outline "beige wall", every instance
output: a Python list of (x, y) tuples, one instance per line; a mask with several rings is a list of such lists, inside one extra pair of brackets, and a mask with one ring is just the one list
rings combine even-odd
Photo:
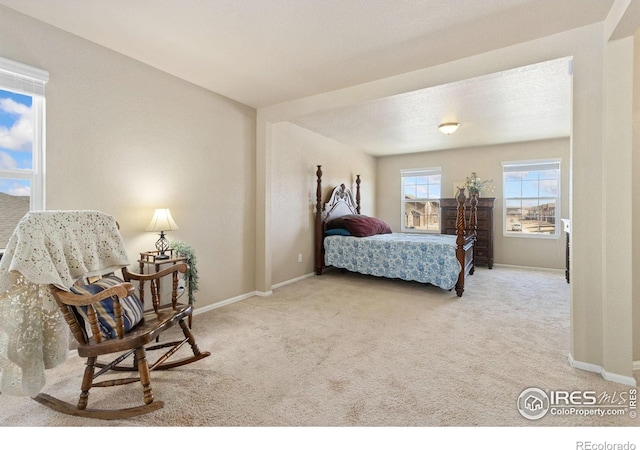
[(104, 48), (0, 6), (0, 56), (46, 70), (51, 74), (46, 88), (47, 108), (47, 209), (97, 209), (116, 216), (133, 263), (142, 251), (152, 249), (157, 235), (143, 231), (156, 207), (168, 207), (181, 230), (168, 233), (168, 238), (187, 242), (195, 248), (200, 276), (200, 291), (196, 293), (198, 307), (253, 291), (255, 283), (254, 261), (255, 251), (255, 110), (195, 86)]
[[(631, 316), (632, 312), (627, 300), (614, 298), (604, 288), (618, 279), (605, 269), (602, 261), (609, 260), (619, 265), (632, 265), (628, 251), (617, 246), (608, 246), (606, 258), (604, 237), (610, 223), (603, 220), (603, 212), (610, 197), (599, 195), (602, 191), (629, 188), (616, 182), (615, 176), (605, 177), (603, 173), (604, 153), (604, 102), (605, 88), (604, 75), (606, 38), (603, 23), (590, 26), (520, 44), (378, 81), (260, 109), (258, 115), (257, 157), (265, 163), (258, 166), (258, 171), (267, 174), (272, 153), (269, 124), (292, 119), (300, 115), (351, 105), (374, 99), (563, 57), (573, 57), (573, 124), (570, 142), (569, 193), (569, 217), (572, 221), (571, 344), (566, 350), (574, 366), (602, 373), (605, 378), (632, 382), (632, 356), (627, 345), (621, 347), (614, 342), (605, 327)], [(631, 209), (617, 211), (619, 220), (631, 223)], [(257, 264), (256, 270), (265, 274), (270, 272), (267, 258)], [(631, 330), (626, 328), (620, 337), (626, 343), (632, 342)], [(603, 324), (603, 312), (611, 307), (613, 317), (608, 317)], [(395, 213), (384, 212), (381, 206), (379, 213), (392, 218)], [(259, 242), (264, 242), (264, 238), (257, 237)]]
[[(334, 186), (344, 183), (355, 192), (355, 175), (361, 175), (362, 214), (374, 215), (375, 183), (375, 158), (287, 122), (281, 122), (273, 126), (272, 131), (273, 140), (271, 216), (272, 220), (271, 240), (274, 244), (272, 254), (272, 283), (276, 285), (314, 272), (314, 233), (316, 198), (316, 166), (321, 164), (323, 173), (322, 182), (324, 202)], [(302, 255), (302, 262), (298, 262), (298, 255)]]
[[(631, 211), (632, 189), (620, 189), (619, 186), (632, 186), (632, 110), (633, 72), (633, 37), (625, 39), (609, 42), (605, 48), (604, 84), (605, 88), (604, 105), (605, 110), (604, 125), (603, 176), (605, 181), (602, 193), (604, 207), (603, 216), (603, 227), (606, 231), (603, 242), (603, 296), (605, 303), (603, 310), (603, 335), (605, 340), (616, 347), (616, 352), (627, 352), (631, 357), (632, 351), (632, 342), (629, 338), (632, 333), (632, 292), (632, 216), (627, 220), (620, 220), (619, 210)], [(616, 373), (624, 369), (618, 361), (608, 361), (613, 353), (605, 347), (603, 357), (607, 368)], [(622, 265), (618, 264), (620, 257), (630, 263)]]
[(632, 108), (631, 112), (632, 124), (632, 140), (631, 144), (632, 162), (632, 183), (630, 189), (632, 197), (631, 206), (633, 214), (632, 219), (632, 237), (633, 244), (632, 249), (632, 274), (633, 324), (633, 337), (634, 361), (636, 361), (636, 368), (640, 370), (640, 235), (638, 231), (640, 226), (640, 29), (635, 34), (633, 40), (633, 67)]
[(482, 193), (483, 197), (495, 197), (494, 228), (494, 260), (496, 264), (504, 264), (546, 268), (565, 269), (565, 239), (562, 233), (555, 239), (537, 239), (521, 237), (504, 237), (502, 220), (503, 210), (502, 179), (502, 162), (554, 158), (561, 158), (562, 183), (560, 204), (562, 218), (569, 217), (569, 159), (570, 147), (569, 138), (561, 139), (440, 151), (434, 151), (380, 158), (378, 163), (377, 208), (379, 217), (388, 222), (394, 231), (400, 231), (402, 210), (400, 178), (400, 169), (440, 167), (443, 175), (442, 179), (443, 197), (453, 197), (453, 184), (462, 181), (474, 171), (483, 179), (493, 179), (494, 190), (490, 193)]
[[(605, 214), (616, 214), (621, 223), (632, 223), (632, 208), (620, 208), (612, 199), (616, 190), (631, 189), (627, 174), (619, 180), (611, 170), (617, 165), (603, 153), (619, 151), (616, 147), (605, 147), (605, 59), (607, 40), (601, 23), (378, 81), (262, 109), (257, 114), (251, 109), (189, 84), (0, 6), (0, 56), (50, 71), (51, 80), (47, 87), (48, 208), (96, 208), (114, 214), (120, 222), (133, 260), (136, 252), (149, 248), (155, 238), (142, 231), (156, 206), (170, 207), (181, 229), (169, 237), (187, 241), (196, 248), (202, 276), (200, 306), (252, 291), (267, 291), (271, 288), (273, 248), (287, 260), (298, 253), (298, 245), (272, 241), (272, 184), (274, 180), (274, 125), (305, 114), (567, 56), (573, 57), (574, 80), (571, 155), (570, 217), (572, 221), (571, 347), (567, 349), (577, 366), (602, 372), (607, 378), (628, 380), (632, 375), (631, 329), (623, 320), (632, 316), (629, 298), (617, 296), (616, 291), (628, 295), (630, 280), (619, 286), (619, 276), (604, 266), (608, 261), (622, 267), (631, 267), (632, 261), (627, 247), (614, 245), (608, 234), (629, 243), (631, 236), (619, 235), (620, 227), (605, 218)], [(615, 64), (624, 66), (630, 52), (624, 50)], [(626, 325), (617, 333), (611, 331), (619, 322)], [(286, 268), (277, 277), (289, 276)], [(632, 95), (627, 86), (622, 94)]]

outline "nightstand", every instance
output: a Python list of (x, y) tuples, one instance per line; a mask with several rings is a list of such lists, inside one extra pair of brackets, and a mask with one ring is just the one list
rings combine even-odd
[[(144, 274), (147, 266), (149, 271), (153, 267), (156, 273), (160, 271), (163, 266), (176, 264), (180, 262), (186, 262), (187, 258), (174, 255), (173, 249), (170, 249), (164, 253), (169, 253), (169, 258), (164, 258), (162, 259), (158, 258), (159, 251), (155, 251), (141, 252), (138, 262), (140, 266), (140, 273)], [(189, 328), (192, 324), (192, 314), (189, 317)], [(158, 291), (160, 291), (160, 282), (158, 279)]]
[(184, 257), (174, 256), (172, 248), (165, 253), (169, 252), (169, 258), (160, 259), (158, 257), (159, 251), (140, 252), (140, 260), (138, 261), (140, 265), (140, 272), (144, 273), (145, 266), (155, 266), (155, 271), (158, 272), (163, 265), (170, 264), (175, 264), (179, 262), (184, 262), (188, 258)]

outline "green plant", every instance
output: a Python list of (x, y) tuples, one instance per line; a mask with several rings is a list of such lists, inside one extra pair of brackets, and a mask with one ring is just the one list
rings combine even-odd
[(180, 241), (172, 241), (171, 246), (176, 256), (184, 257), (186, 258), (186, 262), (189, 266), (189, 270), (184, 275), (187, 286), (189, 301), (194, 304), (195, 301), (194, 292), (199, 291), (198, 282), (199, 278), (197, 268), (197, 261), (195, 253), (193, 249), (190, 245)]
[(493, 180), (482, 180), (477, 176), (476, 172), (472, 172), (471, 176), (466, 177), (465, 186), (469, 193), (470, 194), (477, 194), (484, 191), (493, 189)]

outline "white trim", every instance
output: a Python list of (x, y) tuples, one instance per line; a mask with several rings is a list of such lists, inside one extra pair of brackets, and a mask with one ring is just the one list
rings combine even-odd
[(257, 296), (262, 296), (258, 291), (254, 291), (249, 293), (244, 294), (231, 298), (217, 302), (213, 304), (198, 308), (194, 308), (193, 314), (196, 315), (210, 311), (221, 307), (251, 298)]
[(272, 295), (274, 291), (270, 290), (268, 291), (254, 291), (254, 295), (256, 296), (263, 297), (267, 297)]
[[(559, 226), (561, 214), (561, 204), (562, 164), (562, 158), (544, 158), (546, 159), (513, 161), (504, 161), (501, 163), (502, 167), (502, 181), (503, 197), (502, 201), (503, 205), (502, 220), (501, 228), (503, 237), (527, 238), (540, 239), (560, 239), (561, 235), (561, 231)], [(527, 198), (529, 197), (507, 197), (505, 186), (505, 174), (509, 172), (508, 167), (514, 167), (521, 171), (526, 170), (529, 166), (532, 170), (536, 170), (536, 166), (558, 166), (548, 168), (558, 170), (558, 179), (557, 194), (555, 197), (555, 216), (556, 224), (554, 234), (543, 234), (516, 232), (507, 229), (506, 225), (507, 221), (507, 201)], [(537, 197), (539, 199), (546, 197)]]
[[(535, 271), (540, 271), (551, 272), (561, 274), (564, 276), (565, 268), (550, 268), (530, 266), (515, 265), (509, 264), (498, 263), (494, 263), (493, 267), (499, 267), (512, 268), (528, 270)], [(476, 271), (478, 268), (476, 266)]]
[[(199, 308), (194, 308), (193, 314), (196, 315), (213, 310), (218, 308), (254, 297), (267, 297), (273, 294), (273, 290), (264, 292), (262, 291), (254, 291), (231, 298), (217, 302), (216, 303)], [(294, 283), (310, 277), (316, 276), (314, 272), (274, 285), (271, 289), (277, 289), (286, 285)]]
[(42, 69), (37, 68), (15, 61), (0, 57), (0, 70), (7, 71), (16, 74), (26, 78), (31, 78), (45, 83), (49, 81), (49, 73)]
[(505, 166), (530, 166), (539, 165), (554, 164), (558, 163), (558, 168), (560, 168), (562, 162), (562, 158), (543, 158), (545, 159), (527, 160), (507, 161), (503, 161), (502, 163), (503, 171)]
[(29, 180), (30, 196), (30, 210), (46, 210), (46, 195), (45, 191), (46, 181), (45, 177), (46, 173), (46, 112), (45, 85), (49, 80), (49, 73), (43, 70), (0, 57), (0, 90), (17, 93), (29, 96), (32, 102), (33, 125), (32, 158), (32, 165), (30, 169), (5, 169), (0, 171), (0, 178), (12, 178), (24, 180)]
[(503, 230), (503, 237), (508, 238), (513, 238), (536, 239), (559, 239), (562, 237), (560, 233), (554, 234), (544, 234), (526, 233), (508, 232), (505, 230)]
[(0, 57), (0, 85), (6, 86), (9, 90), (33, 96), (44, 96), (45, 85), (49, 80), (49, 74), (47, 71), (33, 67), (14, 61)]
[(316, 276), (315, 272), (313, 272), (302, 276), (279, 283), (276, 284), (272, 286), (272, 290), (275, 290), (284, 286), (298, 282), (311, 277)]
[(568, 355), (569, 364), (573, 367), (578, 369), (596, 373), (600, 374), (605, 380), (614, 382), (635, 387), (637, 386), (637, 382), (633, 376), (626, 376), (614, 373), (608, 372), (604, 367), (595, 364), (577, 361), (573, 358), (571, 354)]
[(415, 201), (438, 201), (439, 204), (442, 197), (443, 188), (442, 185), (442, 167), (428, 167), (430, 168), (410, 169), (400, 169), (400, 175), (401, 217), (400, 230), (404, 233), (413, 233), (438, 234), (441, 230), (442, 217), (438, 216), (440, 221), (438, 224), (438, 230), (420, 230), (413, 228), (406, 228), (405, 223), (406, 210), (405, 210), (407, 199), (405, 198), (404, 185), (404, 178), (414, 176), (429, 176), (427, 177), (438, 175), (441, 177), (440, 186), (440, 197), (434, 198), (429, 197), (425, 199), (419, 198), (421, 199), (416, 198)]
[(46, 210), (46, 149), (46, 101), (44, 97), (33, 97), (34, 137), (32, 147), (32, 166), (33, 176), (31, 188), (31, 210)]
[(430, 168), (410, 169), (400, 169), (401, 176), (426, 176), (440, 174), (442, 173), (442, 167), (428, 167)]

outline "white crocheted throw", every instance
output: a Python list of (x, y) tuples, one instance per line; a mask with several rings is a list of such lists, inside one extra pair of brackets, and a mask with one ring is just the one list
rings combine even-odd
[(40, 211), (28, 213), (19, 223), (10, 239), (5, 253), (0, 261), (0, 394), (33, 396), (40, 392), (45, 383), (45, 369), (54, 367), (66, 359), (69, 349), (69, 330), (51, 293), (50, 284), (67, 291), (77, 281), (90, 276), (112, 272), (130, 264), (115, 218), (99, 211)]

